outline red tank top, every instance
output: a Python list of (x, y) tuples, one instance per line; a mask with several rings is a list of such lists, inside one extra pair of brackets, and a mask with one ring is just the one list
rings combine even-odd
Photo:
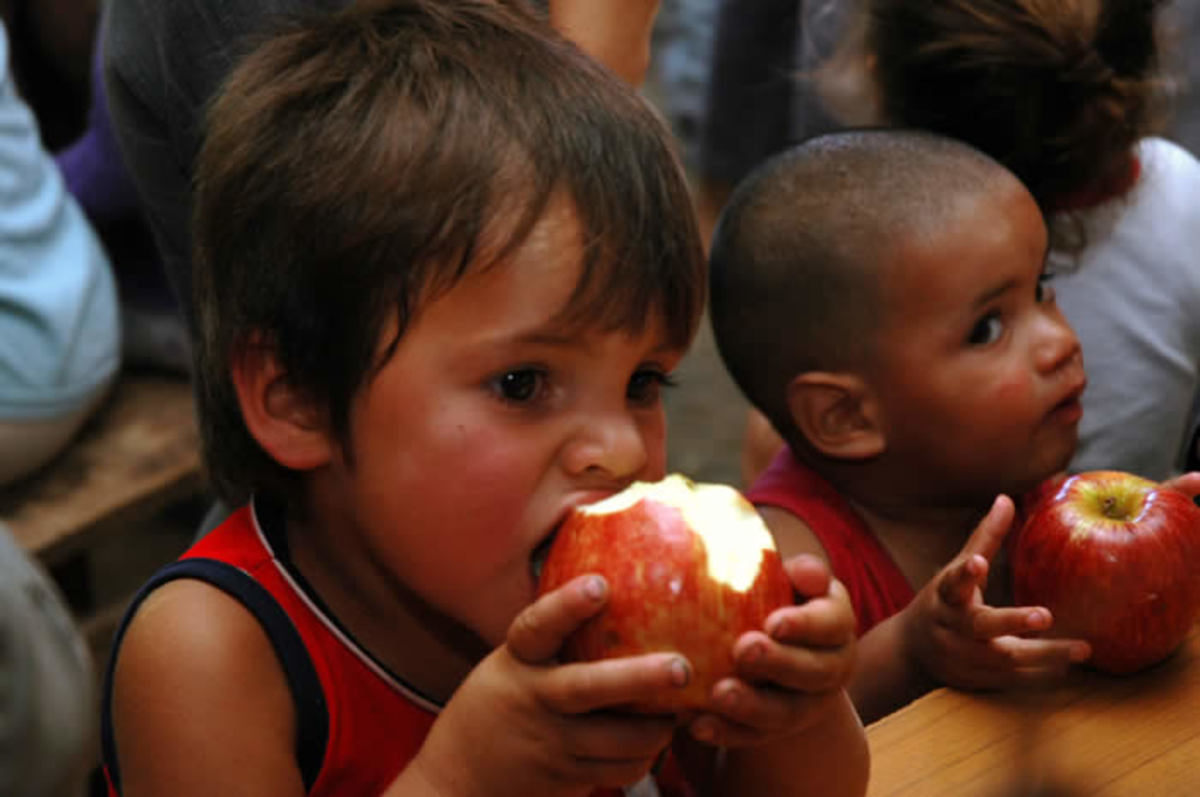
[(857, 617), (859, 635), (904, 608), (914, 597), (913, 590), (889, 554), (858, 514), (829, 482), (795, 458), (785, 446), (747, 492), (750, 502), (760, 506), (774, 506), (789, 512), (807, 524), (823, 548), (829, 560), (833, 574), (846, 586)]
[[(114, 641), (114, 654), (135, 609), (150, 591), (175, 578), (198, 578), (234, 596), (256, 616), (274, 646), (289, 682), (297, 714), (297, 761), (310, 797), (372, 797), (383, 792), (419, 750), (441, 706), (393, 674), (363, 649), (329, 612), (288, 561), (281, 523), (272, 523), (265, 512), (261, 524), (251, 507), (243, 507), (148, 582), (132, 603)], [(119, 797), (119, 773), (110, 712), (111, 662), (102, 699), (102, 748), (110, 797)], [(684, 784), (668, 785), (682, 774), (671, 757), (658, 777), (662, 795), (685, 797), (691, 793)], [(637, 794), (657, 794), (649, 782), (642, 783)], [(622, 791), (596, 791), (595, 797), (621, 796)]]

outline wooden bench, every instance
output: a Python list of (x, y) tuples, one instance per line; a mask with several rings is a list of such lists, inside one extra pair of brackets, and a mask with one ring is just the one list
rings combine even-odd
[[(184, 500), (205, 501), (206, 486), (201, 463), (199, 438), (190, 383), (185, 378), (160, 373), (130, 371), (123, 374), (110, 397), (61, 456), (27, 479), (0, 489), (0, 521), (9, 527), (19, 544), (48, 568), (64, 592), (95, 650), (102, 650), (132, 588), (123, 584), (116, 593), (108, 582), (122, 575), (110, 571), (126, 569), (124, 553), (140, 554), (157, 530), (158, 513)], [(116, 567), (98, 573), (92, 555), (106, 544), (116, 548)], [(133, 573), (134, 587), (147, 573)]]

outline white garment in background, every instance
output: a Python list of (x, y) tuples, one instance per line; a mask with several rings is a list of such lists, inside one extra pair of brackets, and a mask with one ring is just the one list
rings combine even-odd
[(1139, 181), (1130, 193), (1086, 212), (1088, 246), (1078, 258), (1054, 253), (1049, 263), (1057, 275), (1054, 283), (1059, 305), (1081, 340), (1089, 385), (1082, 399), (1084, 413), (1080, 426), (1080, 444), (1070, 470), (1118, 469), (1159, 480), (1181, 471), (1200, 400), (1200, 162), (1183, 148), (1160, 138), (1146, 138), (1137, 146), (1141, 169)]

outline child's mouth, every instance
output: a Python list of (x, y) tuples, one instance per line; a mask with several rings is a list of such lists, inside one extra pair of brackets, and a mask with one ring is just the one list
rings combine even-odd
[(558, 532), (558, 525), (533, 549), (530, 558), (530, 570), (535, 584), (539, 582), (542, 569), (552, 544)]

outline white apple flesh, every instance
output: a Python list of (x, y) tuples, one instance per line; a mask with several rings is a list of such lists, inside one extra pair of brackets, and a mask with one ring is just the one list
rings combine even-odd
[(676, 651), (689, 658), (693, 677), (685, 689), (665, 690), (661, 698), (633, 707), (644, 712), (664, 713), (696, 711), (708, 703), (713, 684), (735, 672), (732, 650), (735, 640), (747, 630), (761, 630), (769, 613), (793, 602), (792, 589), (771, 536), (754, 508), (733, 488), (716, 484), (697, 484), (677, 474), (657, 483), (637, 483), (605, 500), (575, 509), (564, 522), (543, 565), (539, 587), (541, 593), (552, 590), (585, 573), (598, 573), (608, 580), (610, 595), (605, 609), (570, 636), (563, 649), (564, 659), (588, 661), (660, 651)]

